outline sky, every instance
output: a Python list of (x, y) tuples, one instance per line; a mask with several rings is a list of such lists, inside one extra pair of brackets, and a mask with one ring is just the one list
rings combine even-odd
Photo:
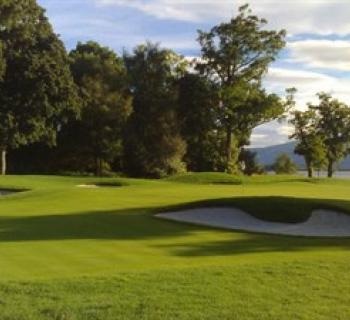
[[(185, 56), (198, 56), (200, 52), (196, 39), (198, 30), (208, 30), (219, 22), (227, 21), (237, 13), (239, 6), (249, 2), (253, 13), (268, 20), (268, 27), (276, 30), (283, 29), (287, 31), (287, 45), (278, 58), (270, 67), (264, 81), (267, 91), (282, 94), (285, 88), (293, 87), (297, 88), (296, 100), (298, 109), (305, 109), (307, 102), (317, 103), (316, 93), (324, 91), (350, 105), (350, 0), (190, 0), (38, 0), (39, 4), (45, 8), (56, 33), (58, 33), (69, 50), (75, 47), (78, 41), (94, 40), (113, 49), (120, 54), (125, 50), (130, 51), (137, 45), (147, 41), (158, 42), (164, 47), (170, 48)], [(252, 136), (252, 147), (260, 147), (287, 142), (291, 129), (287, 123), (270, 122), (255, 129)]]

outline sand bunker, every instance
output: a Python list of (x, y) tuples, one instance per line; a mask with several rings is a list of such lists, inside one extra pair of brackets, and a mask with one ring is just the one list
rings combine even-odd
[(19, 191), (7, 190), (0, 189), (0, 196), (3, 196), (11, 194), (18, 192)]
[(157, 214), (157, 217), (171, 220), (227, 229), (283, 235), (317, 237), (350, 237), (350, 216), (342, 213), (328, 210), (316, 210), (312, 212), (311, 216), (306, 222), (300, 223), (280, 223), (264, 221), (256, 218), (245, 212), (239, 209), (233, 208), (219, 208), (200, 208), (181, 211)]
[(118, 183), (100, 183), (96, 184), (82, 184), (76, 185), (76, 187), (83, 188), (88, 188), (92, 189), (97, 188), (117, 188), (123, 186), (122, 184)]
[(100, 186), (93, 184), (79, 184), (81, 185), (76, 185), (76, 187), (83, 188), (93, 188), (91, 189), (95, 188), (99, 188)]

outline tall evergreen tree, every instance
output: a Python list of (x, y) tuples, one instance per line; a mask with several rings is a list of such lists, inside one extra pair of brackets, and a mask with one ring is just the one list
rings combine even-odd
[(127, 172), (134, 176), (148, 176), (159, 177), (184, 170), (184, 164), (182, 160), (185, 152), (185, 144), (180, 135), (177, 115), (178, 101), (177, 81), (184, 71), (182, 58), (170, 50), (162, 49), (157, 45), (148, 43), (136, 47), (132, 55), (125, 54), (125, 61), (130, 77), (130, 84), (133, 95), (133, 112), (129, 120), (125, 137), (125, 161)]
[(2, 155), (2, 174), (6, 173), (6, 150), (42, 140), (51, 145), (55, 144), (58, 129), (70, 118), (76, 116), (79, 111), (79, 100), (76, 93), (76, 88), (69, 69), (69, 62), (64, 46), (52, 29), (43, 9), (33, 0), (0, 1), (0, 42), (2, 46), (3, 64), (5, 68), (0, 85), (0, 148)]
[(262, 77), (266, 72), (270, 63), (274, 61), (278, 53), (284, 47), (285, 30), (275, 31), (266, 29), (266, 20), (251, 14), (250, 7), (246, 5), (239, 8), (239, 14), (227, 23), (222, 23), (214, 27), (208, 32), (199, 31), (199, 36), (198, 40), (201, 46), (203, 62), (198, 69), (212, 80), (217, 82), (220, 88), (222, 115), (220, 121), (226, 133), (225, 154), (226, 158), (226, 171), (232, 171), (238, 159), (239, 146), (250, 134), (251, 128), (261, 123), (264, 118), (267, 122), (284, 112), (284, 107), (279, 103), (271, 103), (271, 99), (277, 101), (277, 96), (266, 95), (260, 87)]
[(70, 169), (88, 170), (92, 167), (97, 175), (101, 176), (104, 166), (110, 166), (117, 158), (121, 160), (122, 150), (122, 135), (126, 121), (131, 112), (131, 99), (127, 83), (127, 75), (123, 60), (116, 55), (113, 51), (94, 42), (78, 43), (76, 48), (70, 52), (72, 74), (79, 88), (79, 92), (83, 102), (82, 105), (81, 118), (65, 127), (60, 136), (60, 149), (64, 152), (60, 155), (69, 160), (69, 161)]

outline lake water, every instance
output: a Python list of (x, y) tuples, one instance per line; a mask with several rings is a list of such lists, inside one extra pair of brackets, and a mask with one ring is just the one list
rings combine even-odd
[[(350, 179), (350, 171), (338, 171), (333, 174), (333, 177), (338, 178), (346, 179)], [(323, 171), (319, 173), (318, 172), (314, 172), (314, 176), (315, 178), (320, 177), (327, 177), (327, 172), (325, 171)], [(307, 171), (298, 171), (297, 174), (301, 176), (307, 176)], [(270, 175), (275, 175), (275, 172), (271, 171), (270, 171), (266, 173)]]
[[(350, 171), (338, 171), (334, 173), (334, 177), (339, 178), (341, 178), (350, 179)], [(327, 177), (327, 172), (325, 171), (321, 171), (320, 173), (316, 172), (314, 173), (314, 177)], [(307, 176), (307, 171), (299, 171), (298, 174), (305, 176)]]

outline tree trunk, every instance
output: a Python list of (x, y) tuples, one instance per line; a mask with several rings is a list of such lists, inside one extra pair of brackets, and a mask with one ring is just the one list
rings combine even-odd
[(313, 176), (313, 169), (311, 163), (307, 157), (304, 157), (307, 169), (309, 179), (310, 178), (314, 177)]
[(333, 162), (332, 160), (328, 160), (328, 178), (332, 178), (333, 174)]
[(311, 178), (313, 177), (313, 169), (309, 164), (307, 169), (308, 171), (308, 177)]
[(229, 172), (230, 170), (231, 163), (232, 157), (232, 130), (230, 126), (227, 127), (226, 138), (226, 171)]
[(1, 173), (2, 175), (6, 175), (7, 168), (6, 157), (7, 153), (5, 149), (4, 149), (2, 150), (1, 151)]
[(96, 176), (100, 176), (100, 161), (98, 156), (95, 156), (95, 174)]
[(102, 176), (103, 166), (103, 162), (101, 158), (99, 158), (99, 176)]

